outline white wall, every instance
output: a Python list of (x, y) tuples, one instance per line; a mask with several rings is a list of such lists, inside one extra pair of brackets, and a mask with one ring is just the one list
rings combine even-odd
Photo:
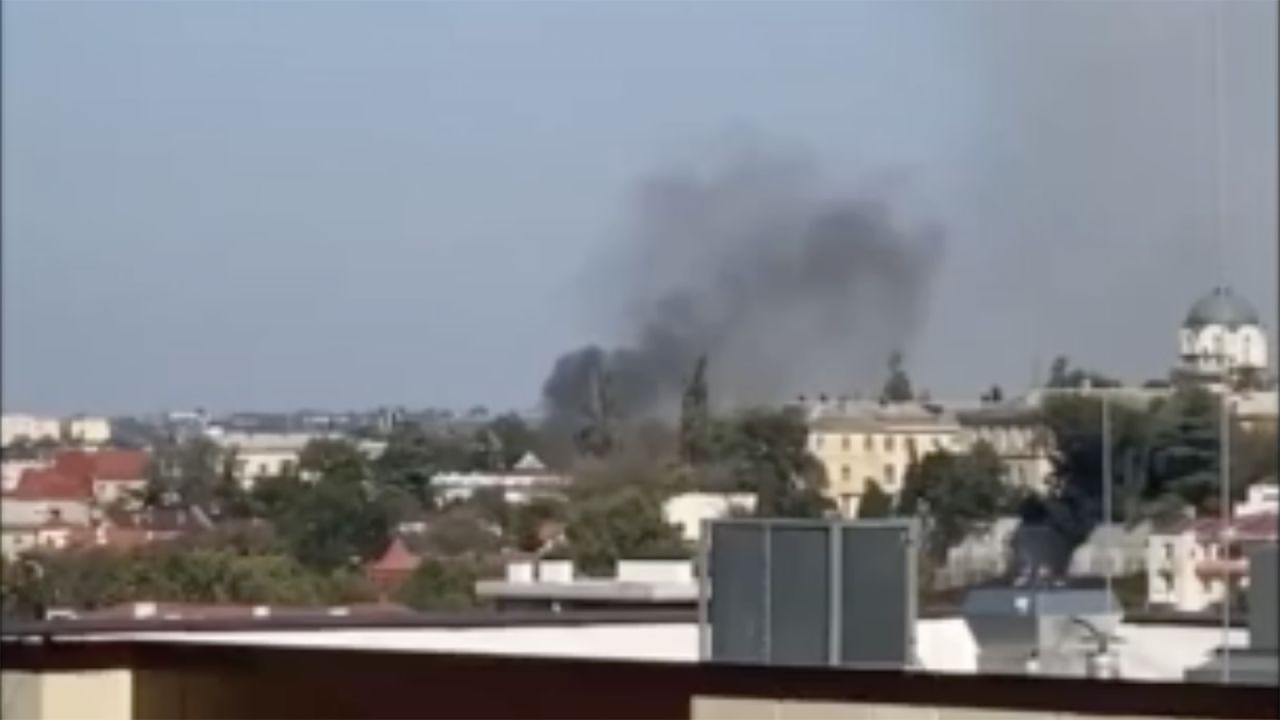
[(756, 497), (751, 493), (686, 493), (670, 497), (663, 505), (664, 522), (679, 528), (685, 541), (695, 542), (700, 541), (703, 521), (727, 517), (735, 507), (749, 512), (755, 509)]
[(61, 425), (57, 418), (42, 417), (20, 414), (5, 414), (0, 417), (0, 445), (9, 446), (18, 438), (24, 437), (30, 441), (45, 439), (59, 440), (61, 436)]
[[(542, 627), (353, 629), (349, 630), (210, 633), (131, 633), (113, 636), (90, 636), (88, 640), (122, 637), (196, 643), (339, 648), (370, 648), (418, 652), (436, 651), (553, 657), (571, 657), (696, 662), (698, 658), (698, 631), (694, 623), (657, 623), (626, 625), (589, 625)], [(1222, 638), (1220, 628), (1161, 625), (1122, 625), (1117, 633), (1125, 641), (1117, 646), (1122, 677), (1144, 680), (1182, 680), (1184, 670), (1203, 663)], [(977, 645), (962, 618), (922, 620), (917, 624), (917, 651), (925, 670), (942, 673), (975, 673)], [(1230, 635), (1233, 646), (1245, 647), (1248, 631), (1235, 628)]]

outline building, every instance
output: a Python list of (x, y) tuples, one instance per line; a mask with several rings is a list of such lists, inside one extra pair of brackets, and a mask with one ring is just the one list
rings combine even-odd
[(35, 416), (24, 414), (3, 414), (0, 418), (0, 445), (7, 447), (24, 440), (31, 443), (42, 441), (58, 441), (62, 434), (60, 422), (56, 418)]
[(7, 559), (38, 546), (61, 546), (72, 528), (89, 526), (93, 504), (92, 483), (87, 477), (63, 472), (55, 468), (27, 469), (13, 491), (4, 494), (0, 507), (0, 548)]
[(689, 492), (670, 497), (663, 503), (663, 513), (665, 522), (679, 529), (684, 540), (691, 542), (698, 542), (702, 535), (702, 526), (705, 521), (718, 519), (737, 513), (750, 513), (754, 511), (756, 503), (756, 495), (752, 493), (717, 493)]
[(1257, 313), (1250, 304), (1227, 287), (1220, 285), (1195, 302), (1189, 311), (1179, 332), (1179, 362), (1175, 373), (1190, 380), (1214, 384), (1227, 380), (1231, 385), (1254, 385), (1263, 380), (1268, 367), (1268, 340)]
[(998, 404), (882, 403), (841, 400), (830, 402), (821, 401), (809, 406), (809, 448), (826, 470), (829, 494), (846, 517), (856, 515), (858, 501), (872, 481), (892, 495), (901, 491), (908, 467), (932, 451), (966, 452), (979, 443), (988, 443), (1005, 465), (1009, 482), (1034, 490), (1043, 490), (1052, 471), (1050, 438), (1041, 424), (1037, 406), (1023, 401)]
[(551, 471), (532, 453), (526, 453), (509, 471), (492, 473), (480, 472), (450, 472), (438, 474), (432, 478), (431, 483), (441, 501), (450, 502), (469, 500), (479, 490), (484, 489), (500, 491), (505, 501), (514, 504), (525, 504), (536, 498), (543, 497), (560, 498), (571, 480), (566, 476)]
[(311, 441), (321, 436), (310, 433), (270, 433), (224, 432), (214, 430), (208, 436), (223, 450), (234, 453), (233, 474), (244, 489), (251, 489), (258, 480), (285, 474), (297, 468), (303, 448)]
[(13, 491), (16, 487), (23, 473), (32, 469), (43, 469), (50, 467), (50, 461), (42, 459), (36, 459), (30, 460), (26, 459), (16, 460), (5, 459), (0, 465), (0, 490), (6, 493)]
[(1053, 442), (1048, 429), (1042, 424), (1038, 407), (1019, 401), (1006, 403), (991, 404), (956, 412), (956, 417), (962, 428), (960, 444), (968, 449), (979, 443), (986, 443), (994, 450), (1006, 467), (1008, 481), (1016, 486), (1037, 492), (1044, 492), (1053, 471), (1052, 456)]
[[(785, 667), (698, 662), (699, 632), (692, 613), (395, 614), (384, 609), (364, 616), (353, 606), (347, 615), (321, 607), (301, 618), (276, 607), (237, 606), (234, 617), (227, 610), (158, 603), (111, 608), (108, 617), (69, 618), (40, 623), (6, 623), (2, 640), (5, 717), (40, 719), (91, 717), (112, 720), (147, 717), (181, 718), (312, 717), (351, 718), (689, 718), (695, 720), (837, 718), (990, 718), (1251, 720), (1276, 717), (1275, 687), (1183, 682), (1186, 669), (1201, 664), (1224, 634), (1215, 624), (1124, 624), (1118, 629), (1120, 680), (977, 674), (975, 641), (960, 618), (922, 619), (916, 631), (920, 667), (910, 669)], [(1232, 642), (1244, 642), (1245, 630), (1231, 629)]]
[(62, 438), (66, 441), (75, 445), (96, 447), (104, 445), (110, 441), (112, 435), (111, 424), (108, 419), (99, 417), (76, 416), (66, 420), (63, 424), (62, 431)]
[[(293, 432), (228, 432), (215, 426), (208, 431), (207, 436), (225, 451), (234, 453), (233, 473), (238, 482), (246, 489), (251, 489), (259, 480), (289, 473), (297, 469), (304, 449), (309, 443), (319, 440), (347, 440), (344, 436), (329, 433)], [(369, 458), (376, 458), (386, 449), (386, 442), (365, 440), (350, 440), (354, 445)]]
[(1240, 576), (1242, 585), (1247, 583), (1245, 555), (1249, 546), (1277, 540), (1277, 507), (1274, 486), (1255, 486), (1248, 501), (1236, 508), (1235, 516), (1224, 527), (1220, 518), (1185, 519), (1153, 529), (1147, 541), (1147, 582), (1149, 603), (1183, 612), (1201, 612), (1222, 601), (1230, 578)]
[(665, 610), (676, 608), (694, 609), (698, 599), (699, 585), (690, 560), (635, 559), (618, 561), (614, 577), (580, 577), (571, 560), (520, 559), (509, 562), (504, 580), (481, 580), (476, 583), (476, 596), (493, 602), (500, 610), (549, 610), (555, 612), (592, 609)]
[(856, 515), (859, 500), (873, 481), (885, 492), (894, 494), (900, 491), (908, 466), (932, 450), (962, 450), (961, 426), (955, 416), (938, 405), (913, 403), (884, 404), (859, 401), (839, 400), (832, 402), (820, 401), (808, 407), (809, 427), (809, 449), (825, 468), (828, 494), (846, 517)]
[(144, 451), (134, 450), (104, 449), (92, 454), (93, 465), (92, 476), (94, 499), (101, 505), (108, 505), (118, 501), (133, 502), (147, 486), (147, 470), (150, 458)]
[(399, 536), (393, 538), (382, 556), (365, 567), (365, 573), (370, 582), (384, 594), (392, 592), (413, 574), (421, 563), (421, 558), (410, 551)]

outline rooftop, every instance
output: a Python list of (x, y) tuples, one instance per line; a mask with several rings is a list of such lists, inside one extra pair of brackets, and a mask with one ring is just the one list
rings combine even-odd
[(1220, 285), (1195, 302), (1191, 308), (1183, 324), (1186, 328), (1196, 328), (1212, 325), (1222, 325), (1232, 329), (1247, 325), (1260, 325), (1259, 317), (1252, 305), (1242, 298), (1234, 294), (1230, 288)]

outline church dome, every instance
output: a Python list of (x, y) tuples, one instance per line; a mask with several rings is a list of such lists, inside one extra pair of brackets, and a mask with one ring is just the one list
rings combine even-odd
[(1212, 291), (1195, 302), (1189, 312), (1183, 325), (1188, 328), (1197, 328), (1210, 325), (1220, 325), (1234, 329), (1241, 326), (1259, 324), (1259, 317), (1253, 307), (1245, 300), (1237, 296), (1227, 287), (1216, 287)]

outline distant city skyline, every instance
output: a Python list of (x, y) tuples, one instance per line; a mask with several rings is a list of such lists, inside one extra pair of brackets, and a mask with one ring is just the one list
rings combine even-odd
[(3, 34), (3, 404), (6, 412), (122, 414), (199, 407), (213, 411), (370, 408), (381, 406), (531, 409), (555, 357), (586, 342), (624, 342), (606, 320), (617, 300), (583, 274), (624, 235), (637, 181), (671, 166), (699, 165), (727, 138), (746, 132), (810, 153), (832, 184), (887, 198), (897, 215), (944, 229), (945, 247), (923, 326), (906, 353), (912, 379), (939, 399), (975, 396), (994, 383), (1016, 392), (1061, 353), (1077, 364), (1139, 381), (1169, 370), (1177, 354), (1177, 329), (1193, 300), (1224, 283), (1256, 306), (1275, 346), (1277, 331), (1277, 94), (1276, 3), (1227, 3), (1223, 6), (1226, 234), (1219, 249), (1217, 235), (1211, 3), (521, 3), (5, 3)]

